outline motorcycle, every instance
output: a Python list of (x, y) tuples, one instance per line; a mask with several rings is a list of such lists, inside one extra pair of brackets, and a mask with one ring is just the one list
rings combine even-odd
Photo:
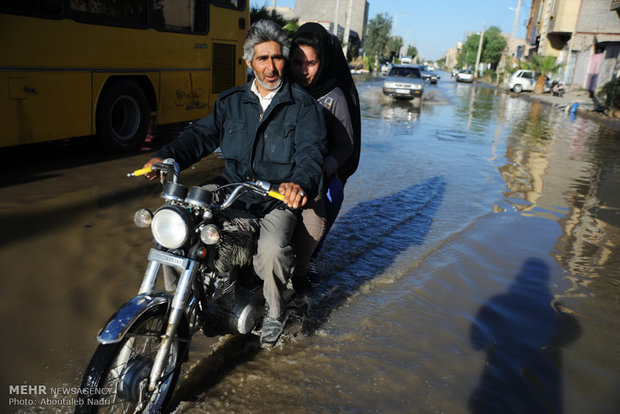
[[(170, 400), (183, 363), (188, 360), (189, 345), (195, 332), (202, 330), (206, 336), (253, 333), (259, 336), (264, 304), (261, 280), (253, 273), (251, 264), (259, 228), (258, 219), (250, 214), (234, 207), (235, 201), (245, 193), (250, 192), (283, 200), (283, 195), (271, 189), (271, 185), (263, 181), (251, 181), (219, 187), (213, 184), (213, 192), (203, 187), (186, 187), (180, 183), (178, 165), (170, 158), (147, 169), (134, 171), (130, 176), (138, 176), (153, 171), (159, 172), (163, 188), (161, 195), (165, 203), (153, 213), (144, 208), (135, 213), (134, 221), (138, 227), (151, 229), (155, 244), (148, 254), (148, 264), (138, 293), (115, 313), (97, 335), (98, 346), (85, 372), (79, 391), (75, 413), (87, 413), (99, 411), (155, 413), (166, 408)], [(283, 291), (284, 301), (291, 303), (292, 289)], [(158, 280), (162, 273), (164, 289), (158, 289)]]
[(552, 81), (548, 82), (548, 87), (551, 92), (553, 96), (557, 96), (562, 97), (565, 92), (565, 87), (564, 83), (558, 80), (550, 80)]

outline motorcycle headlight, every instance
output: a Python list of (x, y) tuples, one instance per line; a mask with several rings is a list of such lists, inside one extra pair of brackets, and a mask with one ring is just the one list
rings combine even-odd
[(205, 244), (210, 245), (214, 244), (218, 242), (220, 238), (220, 233), (218, 228), (214, 224), (210, 224), (205, 226), (201, 229), (200, 236), (201, 239)]
[(169, 207), (163, 207), (154, 214), (151, 225), (152, 232), (156, 242), (165, 247), (170, 249), (179, 248), (185, 244), (189, 236), (189, 220), (186, 214), (182, 211)]
[(151, 225), (152, 217), (153, 219), (153, 214), (147, 209), (140, 209), (135, 213), (134, 218), (134, 222), (138, 227), (143, 228), (147, 228)]

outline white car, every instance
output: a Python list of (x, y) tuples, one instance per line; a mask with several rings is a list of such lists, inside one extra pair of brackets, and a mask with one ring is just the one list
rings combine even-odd
[(508, 81), (508, 86), (509, 90), (519, 93), (523, 91), (533, 91), (536, 81), (536, 75), (534, 71), (530, 70), (526, 70), (520, 69), (513, 73), (510, 77)]
[(456, 75), (456, 81), (459, 82), (464, 82), (473, 83), (474, 78), (473, 74), (471, 70), (467, 69), (468, 70), (460, 70)]
[[(535, 72), (531, 70), (520, 69), (513, 73), (510, 77), (508, 81), (508, 89), (516, 93), (519, 93), (523, 91), (533, 91), (535, 87), (537, 79), (540, 74)], [(544, 88), (544, 92), (549, 92), (551, 88), (552, 81), (547, 76)], [(558, 82), (558, 89), (560, 82)], [(561, 87), (563, 89), (563, 83)]]
[(385, 79), (383, 85), (383, 94), (397, 98), (408, 99), (421, 98), (424, 90), (424, 84), (421, 72), (417, 66), (405, 65), (393, 65), (393, 66)]

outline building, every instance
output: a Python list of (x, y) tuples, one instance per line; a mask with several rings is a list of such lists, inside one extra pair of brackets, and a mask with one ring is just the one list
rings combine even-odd
[(445, 67), (448, 68), (455, 68), (457, 64), (459, 50), (456, 48), (450, 48), (446, 50), (445, 59)]
[(536, 53), (545, 56), (556, 56), (557, 62), (565, 65), (560, 74), (561, 79), (573, 88), (583, 88), (594, 92), (605, 83), (620, 76), (620, 0), (532, 0), (528, 25), (528, 41), (531, 47), (530, 54)]
[[(353, 44), (360, 45), (363, 39), (368, 18), (368, 12), (369, 4), (367, 0), (295, 0), (295, 9), (276, 7), (276, 11), (287, 19), (298, 18), (298, 23), (301, 25), (307, 22), (317, 22), (321, 24), (329, 31), (337, 34), (344, 44)], [(269, 11), (274, 7), (266, 7)]]
[(361, 41), (363, 38), (368, 18), (368, 12), (369, 4), (367, 0), (296, 0), (294, 12), (295, 16), (299, 18), (300, 23), (310, 21), (328, 23), (333, 33), (333, 28), (335, 25), (344, 37), (344, 30), (348, 24), (350, 30), (356, 33)]

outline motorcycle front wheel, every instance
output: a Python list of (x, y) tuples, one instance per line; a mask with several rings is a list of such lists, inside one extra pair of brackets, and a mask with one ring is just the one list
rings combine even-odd
[(183, 327), (173, 342), (157, 389), (152, 392), (148, 391), (149, 375), (167, 325), (167, 307), (162, 305), (149, 310), (134, 323), (120, 342), (112, 344), (99, 345), (92, 358), (83, 378), (75, 413), (155, 413), (166, 408), (176, 384), (188, 343), (187, 330)]

